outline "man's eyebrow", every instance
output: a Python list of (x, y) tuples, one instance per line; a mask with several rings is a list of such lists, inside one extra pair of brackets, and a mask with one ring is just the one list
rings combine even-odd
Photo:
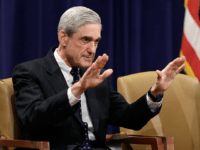
[(82, 39), (86, 39), (92, 41), (90, 40), (100, 41), (101, 39), (101, 37), (97, 38), (98, 39), (93, 39), (93, 37), (89, 36), (84, 36), (80, 38)]
[(101, 37), (100, 37), (95, 40), (95, 41), (99, 41), (103, 38)]

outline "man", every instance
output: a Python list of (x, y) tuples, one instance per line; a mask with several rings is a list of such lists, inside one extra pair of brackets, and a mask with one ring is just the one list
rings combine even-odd
[(153, 117), (160, 112), (162, 101), (162, 94), (170, 85), (175, 77), (184, 67), (185, 57), (178, 58), (169, 64), (161, 71), (157, 70), (158, 77), (155, 83), (152, 87), (149, 92), (144, 95), (136, 102), (132, 104), (128, 104), (124, 98), (117, 92), (113, 91), (110, 85), (108, 77), (113, 73), (112, 69), (102, 70), (108, 60), (108, 56), (104, 54), (98, 57), (94, 63), (93, 62), (98, 44), (101, 38), (101, 21), (99, 15), (90, 9), (83, 7), (74, 7), (69, 9), (61, 16), (58, 28), (58, 36), (59, 44), (58, 48), (52, 48), (49, 52), (46, 57), (17, 65), (13, 71), (13, 82), (16, 98), (15, 103), (21, 126), (21, 134), (23, 139), (32, 140), (50, 141), (50, 149), (63, 149), (67, 150), (87, 148), (108, 149), (105, 143), (106, 128), (108, 124), (139, 130)]

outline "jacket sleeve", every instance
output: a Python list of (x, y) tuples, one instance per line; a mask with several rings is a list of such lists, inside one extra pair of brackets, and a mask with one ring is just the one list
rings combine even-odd
[[(15, 67), (12, 75), (14, 91), (16, 97), (15, 104), (17, 111), (19, 117), (23, 125), (30, 128), (31, 129), (36, 129), (43, 128), (47, 126), (49, 126), (58, 122), (62, 119), (72, 115), (73, 113), (72, 107), (69, 103), (67, 93), (67, 89), (64, 90), (49, 97), (45, 97), (43, 93), (44, 88), (43, 90), (41, 87), (41, 83), (37, 78), (38, 70), (37, 72), (36, 68), (32, 69), (33, 66), (21, 64)], [(48, 92), (48, 87), (46, 89)], [(52, 93), (52, 91), (49, 91), (50, 92)]]
[(120, 126), (131, 129), (135, 130), (139, 130), (145, 125), (146, 125), (149, 120), (159, 113), (160, 109), (160, 107), (156, 112), (152, 113), (147, 104), (146, 95), (147, 94), (145, 94), (135, 102), (131, 103), (133, 104), (128, 104), (128, 103), (121, 94), (115, 91), (110, 87), (110, 109), (109, 124), (116, 126)]

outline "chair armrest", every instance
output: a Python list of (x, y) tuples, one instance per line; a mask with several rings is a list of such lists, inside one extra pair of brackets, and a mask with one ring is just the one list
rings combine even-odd
[(169, 137), (153, 136), (147, 136), (133, 135), (117, 134), (113, 134), (115, 135), (109, 134), (111, 135), (106, 135), (106, 142), (109, 143), (118, 143), (123, 144), (121, 143), (128, 144), (138, 144), (147, 145), (151, 145), (152, 149), (153, 150), (174, 150), (174, 146), (173, 137)]
[(14, 140), (4, 139), (0, 138), (0, 146), (5, 147), (15, 147), (28, 148), (32, 148), (42, 150), (50, 150), (49, 143), (49, 142), (40, 141), (36, 141), (22, 140)]
[[(127, 144), (138, 144), (151, 145), (152, 149), (153, 150), (174, 150), (174, 146), (173, 137), (166, 137), (152, 136), (148, 136), (130, 135), (110, 134), (107, 134), (109, 135), (106, 135), (106, 143), (112, 143), (115, 145), (116, 143), (116, 145), (124, 143)], [(39, 141), (19, 140), (12, 140), (4, 139), (0, 138), (0, 146), (5, 147), (16, 147), (29, 148), (33, 148), (41, 150), (48, 150), (50, 149), (49, 144), (49, 142)]]

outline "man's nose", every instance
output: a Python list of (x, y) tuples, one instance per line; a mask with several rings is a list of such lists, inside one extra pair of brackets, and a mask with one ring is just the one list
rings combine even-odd
[(91, 41), (88, 49), (88, 51), (92, 53), (96, 53), (97, 45), (93, 40), (92, 43)]

